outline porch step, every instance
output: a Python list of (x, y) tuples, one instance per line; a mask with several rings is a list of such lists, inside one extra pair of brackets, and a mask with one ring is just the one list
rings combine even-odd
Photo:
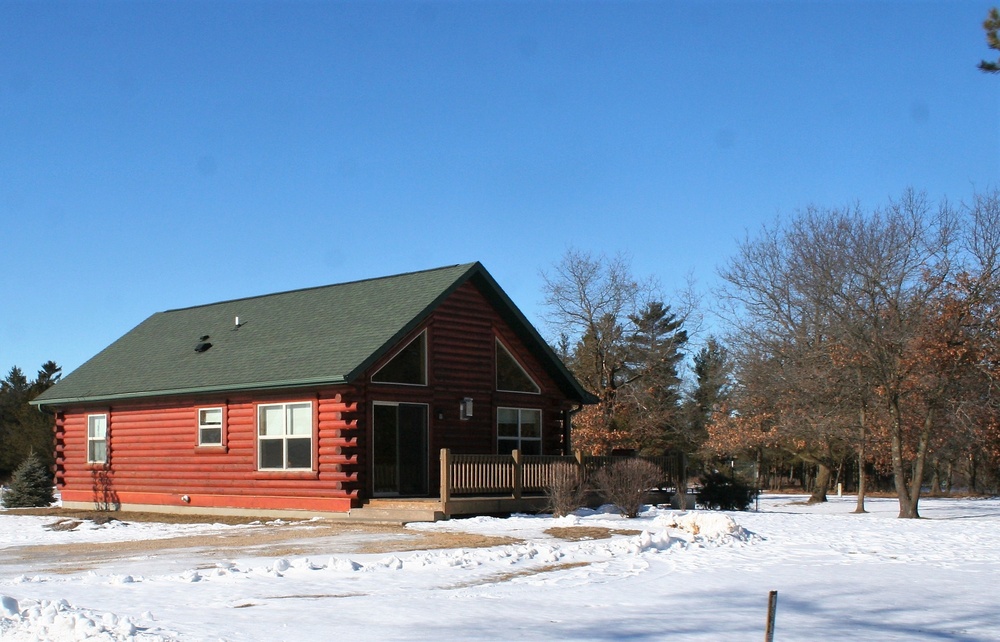
[(473, 515), (507, 514), (517, 512), (538, 512), (544, 510), (548, 502), (545, 496), (530, 496), (517, 499), (506, 497), (458, 497), (449, 500), (447, 514), (444, 505), (436, 498), (377, 498), (369, 500), (359, 508), (351, 509), (349, 517), (356, 520), (394, 523), (427, 522), (443, 520), (452, 516)]
[(371, 499), (359, 508), (351, 509), (349, 514), (353, 518), (365, 521), (398, 523), (419, 522), (432, 522), (446, 519), (443, 507), (439, 501), (432, 499), (397, 499), (393, 498), (385, 499)]
[(404, 510), (413, 509), (424, 510), (429, 509), (440, 510), (442, 506), (439, 500), (431, 498), (375, 498), (367, 501), (363, 506), (364, 508), (391, 509), (400, 509)]

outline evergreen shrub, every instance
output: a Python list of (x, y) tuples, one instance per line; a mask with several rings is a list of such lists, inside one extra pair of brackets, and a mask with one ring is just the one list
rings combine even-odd
[(47, 507), (56, 500), (53, 493), (53, 476), (39, 457), (32, 451), (24, 461), (15, 469), (9, 486), (2, 494), (2, 504), (7, 508)]

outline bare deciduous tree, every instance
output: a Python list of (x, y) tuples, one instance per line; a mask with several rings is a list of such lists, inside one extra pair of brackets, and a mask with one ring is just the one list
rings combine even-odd
[[(914, 356), (929, 317), (933, 314), (951, 270), (956, 226), (954, 211), (945, 203), (933, 209), (924, 196), (908, 190), (900, 199), (868, 214), (857, 207), (834, 210), (806, 209), (789, 222), (765, 228), (758, 238), (745, 240), (735, 258), (720, 272), (725, 285), (721, 293), (728, 307), (743, 402), (767, 400), (768, 424), (755, 423), (770, 431), (769, 438), (820, 466), (820, 478), (846, 444), (854, 444), (863, 474), (872, 403), (878, 398), (888, 418), (887, 434), (901, 517), (918, 517), (917, 506), (930, 439), (937, 428), (933, 385), (916, 371), (922, 362)], [(740, 422), (729, 422), (736, 431)]]

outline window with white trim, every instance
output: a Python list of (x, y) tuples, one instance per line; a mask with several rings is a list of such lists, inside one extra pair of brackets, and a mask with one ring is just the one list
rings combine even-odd
[(312, 470), (313, 408), (312, 402), (299, 402), (262, 405), (258, 406), (258, 470)]
[(102, 414), (98, 415), (88, 415), (87, 459), (88, 463), (107, 463), (107, 415)]
[(223, 418), (223, 408), (204, 408), (198, 410), (198, 445), (203, 446), (222, 446)]
[(541, 390), (537, 384), (505, 346), (497, 338), (496, 342), (496, 388), (500, 391), (522, 392), (539, 394)]
[(497, 454), (505, 454), (517, 449), (523, 454), (534, 455), (542, 454), (542, 438), (541, 411), (536, 409), (512, 408), (502, 408), (497, 409)]

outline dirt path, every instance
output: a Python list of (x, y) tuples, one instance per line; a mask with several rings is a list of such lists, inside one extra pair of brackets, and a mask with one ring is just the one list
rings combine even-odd
[[(218, 519), (214, 517), (203, 517), (132, 513), (120, 513), (113, 518), (122, 522), (199, 523), (246, 525), (246, 528), (221, 528), (213, 532), (165, 538), (100, 543), (42, 544), (8, 548), (0, 552), (0, 563), (30, 565), (37, 571), (68, 573), (95, 568), (111, 562), (138, 557), (167, 556), (178, 552), (201, 554), (208, 560), (239, 557), (288, 557), (324, 554), (360, 554), (455, 548), (479, 548), (518, 543), (518, 539), (462, 533), (413, 531), (400, 526), (367, 524), (347, 524), (333, 521), (315, 520), (274, 523), (261, 523), (245, 518)], [(19, 514), (50, 515), (54, 518), (49, 527), (58, 530), (70, 530), (86, 520), (102, 523), (108, 520), (107, 514), (84, 511), (59, 511), (50, 509), (35, 511), (18, 511)]]
[[(161, 559), (202, 557), (205, 564), (215, 564), (221, 559), (248, 557), (274, 558), (340, 554), (384, 554), (420, 550), (490, 547), (523, 543), (517, 538), (444, 531), (417, 531), (394, 525), (347, 523), (331, 520), (298, 520), (261, 523), (253, 518), (180, 515), (168, 515), (156, 513), (115, 513), (113, 517), (103, 512), (56, 509), (11, 510), (6, 513), (52, 517), (46, 528), (53, 530), (72, 530), (88, 522), (103, 524), (113, 521), (128, 523), (150, 522), (174, 524), (219, 524), (218, 528), (198, 534), (111, 542), (65, 544), (38, 544), (0, 549), (0, 565), (18, 565), (35, 572), (64, 574), (89, 570), (139, 557)], [(578, 527), (550, 528), (547, 535), (566, 541), (607, 538), (616, 535), (636, 535), (636, 530)]]

